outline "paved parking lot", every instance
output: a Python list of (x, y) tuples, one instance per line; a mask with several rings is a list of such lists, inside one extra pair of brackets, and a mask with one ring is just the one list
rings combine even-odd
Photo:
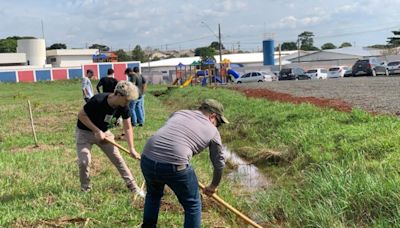
[(281, 81), (258, 83), (252, 83), (237, 85), (241, 87), (254, 88), (263, 88), (272, 90), (277, 92), (286, 93), (296, 96), (303, 97), (315, 97), (342, 100), (351, 104), (355, 107), (358, 107), (372, 112), (392, 114), (400, 111), (400, 76), (390, 76), (388, 77), (356, 77), (336, 79), (320, 80), (288, 81)]

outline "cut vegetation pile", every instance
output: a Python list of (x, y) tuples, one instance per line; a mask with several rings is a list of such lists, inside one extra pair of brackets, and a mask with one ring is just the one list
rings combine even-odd
[[(166, 87), (149, 87), (160, 96), (156, 97), (149, 93), (146, 97), (146, 123), (144, 128), (135, 129), (137, 151), (142, 149), (146, 139), (161, 126), (172, 111), (184, 108), (195, 109), (203, 98), (215, 98), (225, 105), (227, 119), (232, 123), (221, 128), (221, 135), (226, 146), (257, 166), (273, 181), (270, 187), (251, 192), (245, 191), (224, 178), (217, 193), (226, 201), (247, 214), (260, 224), (267, 226), (317, 226), (321, 227), (344, 226), (400, 226), (400, 175), (398, 169), (400, 165), (400, 123), (396, 117), (371, 115), (358, 109), (348, 112), (339, 112), (332, 109), (319, 108), (309, 104), (294, 104), (275, 102), (262, 99), (248, 98), (240, 92), (221, 88), (211, 89), (197, 87), (171, 90), (165, 93)], [(100, 226), (136, 226), (140, 224), (142, 213), (141, 202), (135, 202), (133, 206), (128, 192), (114, 167), (97, 148), (93, 153), (92, 176), (94, 190), (87, 195), (79, 191), (78, 170), (76, 160), (74, 133), (76, 114), (83, 104), (79, 81), (27, 84), (0, 84), (0, 195), (0, 226), (29, 226), (57, 224)], [(205, 197), (203, 213), (203, 226), (208, 227), (215, 225), (237, 227), (244, 225), (231, 214)], [(181, 207), (168, 189), (159, 216), (159, 227), (182, 226), (183, 220)], [(208, 184), (213, 171), (206, 152), (193, 159), (193, 164), (201, 182)], [(26, 103), (27, 99), (31, 99), (39, 144), (39, 148), (32, 149), (33, 142)], [(128, 164), (141, 185), (143, 181), (137, 162), (126, 157)], [(115, 129), (117, 135), (121, 130)]]

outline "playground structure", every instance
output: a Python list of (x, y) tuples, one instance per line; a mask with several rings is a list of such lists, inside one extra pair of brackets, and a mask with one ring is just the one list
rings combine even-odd
[(232, 82), (241, 76), (238, 73), (230, 67), (231, 63), (229, 59), (224, 59), (219, 65), (218, 70), (215, 60), (211, 59), (208, 59), (204, 61), (193, 61), (190, 65), (185, 65), (181, 63), (175, 66), (176, 73), (176, 77), (172, 84), (181, 88), (191, 85), (192, 86), (201, 83), (202, 86), (210, 86), (214, 84), (226, 84)]

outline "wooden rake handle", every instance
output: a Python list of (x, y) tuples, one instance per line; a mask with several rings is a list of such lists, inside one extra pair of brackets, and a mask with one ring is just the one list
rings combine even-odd
[[(261, 228), (263, 227), (259, 225), (248, 217), (242, 213), (226, 202), (215, 193), (214, 192), (211, 196), (211, 198), (212, 198), (220, 204), (235, 214), (242, 219), (247, 223), (257, 228)], [(105, 138), (105, 141), (111, 144), (112, 144), (123, 151), (129, 154), (131, 153), (125, 148), (119, 144), (114, 141), (107, 138)], [(198, 182), (199, 187), (203, 190), (205, 189), (205, 187), (202, 183)], [(140, 159), (141, 158), (137, 159), (140, 160)]]

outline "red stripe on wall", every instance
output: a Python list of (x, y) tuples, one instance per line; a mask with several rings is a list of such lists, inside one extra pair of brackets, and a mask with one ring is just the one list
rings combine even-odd
[(127, 78), (125, 74), (125, 69), (126, 71), (127, 65), (125, 64), (113, 64), (114, 70), (114, 75), (115, 79), (120, 80), (127, 80)]
[(94, 75), (93, 79), (99, 79), (98, 66), (97, 64), (92, 64), (88, 65), (85, 65), (83, 66), (84, 70), (84, 76), (86, 76), (86, 71), (89, 69), (93, 71)]
[(65, 80), (69, 79), (67, 77), (67, 69), (54, 69), (52, 70), (53, 76), (53, 80)]
[(18, 78), (19, 82), (34, 82), (34, 75), (32, 70), (28, 71), (18, 71)]

